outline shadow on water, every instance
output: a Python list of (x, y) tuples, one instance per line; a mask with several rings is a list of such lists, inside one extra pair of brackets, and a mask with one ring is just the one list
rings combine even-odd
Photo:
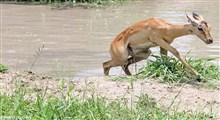
[[(128, 26), (137, 21), (151, 17), (159, 17), (173, 23), (188, 23), (184, 13), (190, 13), (193, 11), (200, 12), (212, 27), (212, 35), (215, 41), (213, 45), (206, 45), (198, 38), (194, 36), (189, 36), (178, 38), (172, 45), (176, 47), (180, 52), (182, 56), (186, 55), (188, 51), (191, 51), (189, 56), (200, 57), (219, 57), (220, 46), (219, 35), (219, 6), (218, 1), (213, 0), (211, 1), (201, 0), (187, 1), (185, 0), (180, 2), (176, 0), (169, 1), (158, 0), (154, 1), (143, 1), (128, 3), (121, 6), (115, 6), (103, 8), (85, 9), (76, 8), (64, 10), (52, 10), (50, 6), (39, 5), (35, 6), (7, 4), (2, 4), (1, 7), (2, 31), (2, 62), (15, 70), (28, 70), (33, 60), (33, 56), (39, 47), (41, 47), (44, 43), (45, 47), (43, 54), (41, 55), (33, 68), (33, 71), (39, 73), (44, 74), (52, 73), (57, 75), (82, 77), (95, 75), (102, 75), (102, 63), (110, 58), (108, 51), (110, 43), (118, 33)], [(120, 68), (116, 68), (111, 71), (111, 74), (123, 74)], [(153, 48), (153, 53), (158, 53), (158, 48)], [(143, 62), (138, 65), (142, 65), (146, 62)], [(218, 59), (216, 63), (220, 60)]]

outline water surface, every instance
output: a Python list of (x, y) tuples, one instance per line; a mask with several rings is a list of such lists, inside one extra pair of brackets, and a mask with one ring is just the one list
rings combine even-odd
[[(142, 1), (123, 4), (122, 6), (109, 6), (105, 8), (84, 9), (80, 8), (74, 8), (62, 10), (57, 10), (51, 9), (51, 6), (37, 5), (25, 5), (1, 4), (1, 37), (2, 43), (1, 47), (2, 51), (1, 58), (2, 63), (7, 65), (14, 70), (29, 70), (38, 49), (43, 45), (45, 46), (44, 51), (37, 60), (32, 69), (32, 71), (42, 74), (54, 74), (58, 76), (73, 76), (77, 77), (94, 76), (102, 75), (102, 63), (110, 59), (108, 51), (110, 44), (117, 34), (130, 25), (137, 21), (152, 17), (159, 17), (173, 23), (188, 23), (184, 13), (190, 13), (194, 11), (198, 12), (203, 15), (203, 16), (212, 27), (212, 31), (211, 33), (215, 41), (212, 45), (207, 45), (198, 38), (194, 36), (187, 36), (176, 39), (172, 45), (178, 49), (183, 57), (190, 51), (189, 56), (198, 57), (219, 57), (220, 52), (219, 29), (219, 5), (218, 0), (185, 0), (181, 1), (175, 0), (170, 1), (157, 0), (153, 1), (147, 0), (146, 1)], [(111, 74), (118, 75), (123, 74), (122, 70), (119, 68), (112, 69)], [(158, 53), (158, 47), (152, 49), (154, 53)], [(219, 65), (219, 59), (214, 62)], [(141, 66), (146, 62), (143, 62), (138, 65)]]

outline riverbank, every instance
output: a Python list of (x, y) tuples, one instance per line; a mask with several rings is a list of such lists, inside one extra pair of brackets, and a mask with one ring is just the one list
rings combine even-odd
[(188, 84), (175, 85), (173, 84), (170, 85), (162, 83), (159, 83), (153, 80), (144, 79), (131, 82), (127, 80), (114, 81), (112, 77), (91, 77), (78, 80), (71, 80), (59, 79), (48, 76), (41, 76), (34, 73), (25, 71), (26, 72), (18, 72), (0, 73), (0, 90), (2, 95), (10, 96), (14, 94), (19, 90), (25, 92), (25, 98), (33, 100), (37, 98), (36, 93), (44, 94), (42, 95), (46, 98), (49, 98), (53, 96), (60, 98), (68, 94), (71, 96), (79, 97), (81, 99), (93, 96), (97, 96), (99, 98), (104, 98), (109, 102), (118, 100), (123, 102), (123, 100), (127, 101), (129, 106), (131, 106), (136, 103), (139, 99), (143, 95), (148, 97), (150, 103), (155, 105), (160, 108), (164, 108), (180, 112), (189, 111), (193, 113), (199, 112), (203, 112), (209, 114), (215, 114), (211, 117), (220, 118), (220, 95), (220, 89), (218, 88), (210, 90), (211, 89), (198, 88), (195, 86)]
[(95, 8), (105, 8), (112, 5), (116, 6), (128, 3), (129, 2), (133, 2), (135, 1), (127, 0), (110, 0), (112, 1), (104, 0), (95, 0), (81, 1), (83, 0), (77, 1), (49, 1), (51, 2), (44, 0), (46, 1), (17, 1), (5, 0), (0, 2), (2, 4), (7, 4), (24, 5), (43, 5), (50, 6), (52, 10), (65, 10), (75, 8), (82, 8), (86, 9)]

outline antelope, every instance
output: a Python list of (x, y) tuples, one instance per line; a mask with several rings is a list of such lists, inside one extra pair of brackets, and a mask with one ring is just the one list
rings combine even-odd
[(104, 74), (109, 76), (109, 71), (112, 67), (121, 66), (126, 75), (131, 75), (131, 74), (128, 68), (131, 64), (135, 63), (148, 58), (151, 52), (150, 47), (160, 46), (160, 54), (167, 55), (168, 50), (170, 52), (181, 61), (184, 65), (190, 72), (193, 75), (198, 75), (198, 73), (189, 65), (187, 63), (180, 55), (176, 48), (172, 47), (171, 44), (175, 38), (187, 35), (195, 35), (207, 44), (213, 43), (213, 39), (210, 33), (211, 28), (201, 15), (197, 13), (193, 12), (192, 15), (186, 15), (190, 24), (173, 24), (165, 21), (165, 20), (157, 18), (151, 18), (140, 21), (130, 26), (124, 30), (118, 35), (116, 37), (112, 43), (111, 43), (109, 51), (111, 55), (111, 60), (103, 63)]

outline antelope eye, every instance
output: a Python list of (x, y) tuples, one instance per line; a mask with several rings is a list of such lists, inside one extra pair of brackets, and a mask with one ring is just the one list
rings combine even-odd
[(201, 27), (198, 27), (199, 32), (200, 31), (204, 31), (203, 30)]

